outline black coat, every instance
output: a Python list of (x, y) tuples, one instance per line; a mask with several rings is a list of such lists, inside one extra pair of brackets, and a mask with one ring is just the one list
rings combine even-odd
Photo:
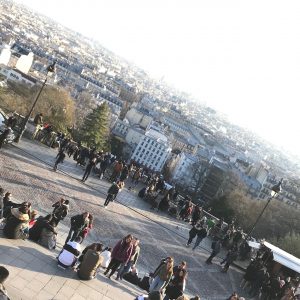
[(87, 223), (83, 217), (82, 213), (81, 215), (76, 215), (72, 217), (71, 218), (71, 228), (78, 230), (82, 230), (86, 227), (87, 227), (88, 224)]
[(198, 237), (203, 239), (204, 238), (207, 236), (207, 230), (204, 228), (203, 228), (199, 230), (197, 234)]
[(119, 191), (119, 187), (118, 185), (114, 183), (112, 186), (111, 184), (111, 186), (108, 190), (108, 194), (110, 194), (117, 195)]
[(39, 217), (36, 222), (33, 226), (29, 231), (29, 239), (30, 239), (37, 242), (39, 240), (43, 229), (45, 228), (55, 233), (55, 229), (49, 224), (47, 220), (46, 221), (43, 217)]

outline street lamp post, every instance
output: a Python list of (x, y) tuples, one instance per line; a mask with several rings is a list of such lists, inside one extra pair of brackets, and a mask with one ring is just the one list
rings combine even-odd
[(283, 179), (281, 179), (278, 183), (273, 186), (271, 190), (271, 195), (268, 200), (266, 204), (261, 212), (257, 218), (255, 222), (252, 226), (247, 235), (248, 237), (251, 236), (252, 233), (256, 226), (263, 214), (266, 209), (273, 198), (277, 197), (281, 190), (281, 186)]
[(15, 141), (16, 142), (18, 143), (22, 137), (26, 129), (27, 124), (33, 110), (46, 84), (48, 79), (48, 75), (49, 73), (53, 73), (55, 70), (55, 66), (56, 62), (53, 62), (52, 64), (47, 67), (47, 73), (42, 85), (37, 95), (29, 112), (24, 120), (24, 121), (22, 124), (20, 132)]

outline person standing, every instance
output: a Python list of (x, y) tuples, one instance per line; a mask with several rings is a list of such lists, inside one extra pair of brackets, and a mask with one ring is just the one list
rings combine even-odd
[(58, 224), (58, 223), (66, 217), (69, 211), (69, 200), (64, 200), (66, 199), (60, 198), (62, 199), (51, 206), (54, 207), (52, 214), (54, 219), (55, 219), (56, 223), (57, 226)]
[(42, 127), (43, 123), (43, 115), (44, 114), (40, 113), (36, 115), (34, 119), (35, 128), (34, 132), (32, 136), (32, 139), (35, 139), (37, 134)]
[(53, 169), (55, 170), (53, 171), (56, 171), (59, 163), (63, 163), (64, 160), (66, 155), (65, 154), (63, 151), (60, 151), (57, 156), (57, 158)]
[(189, 237), (188, 241), (186, 245), (187, 247), (191, 244), (193, 240), (196, 236), (199, 231), (200, 231), (201, 227), (202, 226), (198, 223), (196, 223), (191, 229), (189, 232)]
[(77, 237), (80, 235), (81, 231), (85, 229), (89, 224), (90, 219), (89, 218), (89, 214), (88, 212), (84, 212), (86, 213), (76, 215), (72, 217), (71, 218), (71, 226), (67, 237), (65, 243), (66, 243), (70, 240), (72, 241)]
[(172, 277), (173, 273), (173, 265), (174, 261), (173, 258), (169, 258), (166, 262), (166, 263), (161, 264), (161, 266), (154, 272), (153, 276), (153, 280), (150, 286), (149, 290), (150, 292), (157, 291), (161, 291), (166, 287), (167, 287)]
[(105, 201), (104, 206), (104, 208), (106, 208), (110, 202), (114, 200), (122, 187), (123, 187), (123, 182), (119, 181), (115, 182), (110, 187), (108, 190), (108, 194)]
[(86, 167), (85, 172), (81, 181), (84, 182), (87, 180), (90, 174), (92, 169), (93, 169), (97, 162), (97, 158), (96, 157), (92, 157), (89, 161), (88, 165)]
[(201, 242), (207, 235), (208, 234), (207, 227), (205, 224), (198, 232), (197, 234), (197, 238), (193, 248), (191, 249), (194, 250), (198, 247)]
[(134, 268), (136, 265), (137, 261), (139, 257), (140, 252), (140, 248), (139, 243), (141, 242), (137, 239), (136, 238), (133, 242), (133, 249), (131, 257), (127, 265), (123, 265), (119, 270), (117, 276), (117, 280), (120, 279), (122, 280), (124, 275), (130, 271), (130, 269)]
[(115, 246), (112, 251), (111, 258), (111, 260), (105, 272), (104, 271), (104, 275), (106, 275), (110, 272), (110, 273), (107, 278), (111, 278), (111, 277), (122, 263), (126, 265), (127, 265), (128, 262), (132, 254), (133, 248), (132, 242), (133, 238), (134, 237), (130, 234), (118, 242)]
[(220, 252), (221, 248), (221, 240), (219, 240), (216, 238), (215, 237), (214, 241), (213, 241), (211, 246), (212, 250), (211, 254), (207, 260), (206, 261), (207, 264), (212, 264), (212, 259)]

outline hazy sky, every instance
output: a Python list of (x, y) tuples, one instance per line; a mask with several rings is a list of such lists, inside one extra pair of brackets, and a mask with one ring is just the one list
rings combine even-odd
[(165, 76), (165, 81), (196, 96), (199, 100), (227, 114), (233, 122), (246, 126), (276, 144), (284, 146), (296, 154), (300, 152), (299, 148), (300, 126), (299, 118), (300, 104), (300, 1), (263, 1), (240, 1), (163, 0), (87, 0), (83, 1), (59, 0), (44, 1), (36, 0), (18, 0), (23, 3), (71, 28), (96, 39), (104, 46), (127, 59), (133, 61), (157, 77)]

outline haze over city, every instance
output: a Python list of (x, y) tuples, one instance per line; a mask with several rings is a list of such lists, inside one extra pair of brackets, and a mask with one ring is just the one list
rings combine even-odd
[(209, 2), (189, 1), (188, 6), (185, 1), (127, 1), (86, 1), (82, 2), (60, 1), (42, 2), (35, 0), (18, 0), (23, 4), (48, 16), (66, 26), (98, 41), (105, 47), (143, 68), (156, 78), (163, 77), (166, 82), (193, 95), (196, 99), (227, 114), (230, 120), (256, 132), (268, 140), (296, 154), (300, 142), (295, 138), (299, 135), (298, 108), (299, 90), (297, 86), (300, 75), (299, 39), (300, 33), (299, 19), (300, 3), (296, 1), (251, 1), (251, 3), (242, 3), (238, 1), (217, 1)]

